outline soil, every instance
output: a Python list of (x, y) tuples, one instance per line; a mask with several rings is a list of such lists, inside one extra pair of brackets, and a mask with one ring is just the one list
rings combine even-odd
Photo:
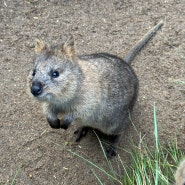
[[(152, 27), (162, 19), (165, 24), (135, 58), (132, 65), (140, 81), (140, 93), (132, 116), (132, 120), (135, 127), (131, 126), (127, 129), (120, 145), (119, 154), (110, 161), (120, 173), (125, 173), (118, 161), (119, 155), (125, 163), (129, 164), (129, 152), (133, 142), (139, 146), (142, 137), (151, 148), (155, 145), (154, 138), (153, 114), (154, 102), (157, 110), (157, 117), (160, 144), (166, 144), (170, 141), (175, 141), (181, 149), (185, 149), (184, 141), (185, 127), (185, 15), (185, 4), (184, 0), (154, 0), (148, 1), (88, 0), (47, 0), (43, 1), (35, 0), (1, 0), (0, 5), (0, 64), (1, 68), (0, 75), (0, 103), (1, 107), (0, 116), (0, 184), (10, 184), (17, 173), (15, 184), (24, 185), (76, 185), (99, 184), (93, 172), (100, 178), (103, 184), (109, 185), (114, 183), (102, 172), (67, 150), (68, 149), (86, 158), (95, 164), (109, 171), (108, 166), (100, 145), (95, 134), (91, 132), (79, 143), (75, 143), (75, 135), (73, 134), (77, 127), (74, 123), (68, 130), (53, 130), (47, 123), (39, 103), (33, 100), (26, 92), (26, 81), (29, 71), (33, 67), (34, 45), (34, 39), (38, 37), (53, 44), (62, 42), (70, 32), (74, 35), (78, 54), (93, 53), (104, 51), (123, 57), (133, 45)], [(100, 139), (104, 140), (100, 133)]]

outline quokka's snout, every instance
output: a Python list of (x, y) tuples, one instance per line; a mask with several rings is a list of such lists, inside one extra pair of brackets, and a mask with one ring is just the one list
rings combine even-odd
[(36, 97), (40, 95), (42, 93), (43, 89), (42, 83), (38, 81), (33, 81), (30, 88), (31, 93)]

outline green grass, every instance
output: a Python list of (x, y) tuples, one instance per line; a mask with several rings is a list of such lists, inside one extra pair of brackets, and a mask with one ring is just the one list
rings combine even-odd
[[(100, 144), (105, 159), (107, 163), (108, 170), (106, 170), (98, 164), (98, 165), (94, 163), (82, 156), (65, 147), (67, 150), (76, 156), (87, 162), (99, 184), (103, 185), (100, 174), (99, 177), (96, 172), (97, 170), (101, 172), (109, 178), (112, 183), (110, 184), (134, 185), (168, 185), (174, 183), (174, 173), (179, 162), (185, 155), (183, 151), (178, 148), (177, 143), (170, 142), (164, 146), (160, 145), (158, 134), (156, 108), (155, 103), (154, 106), (153, 114), (154, 120), (154, 134), (155, 142), (154, 144), (155, 148), (153, 149), (149, 148), (145, 142), (142, 139), (139, 147), (132, 143), (132, 151), (127, 151), (130, 156), (130, 162), (127, 161), (127, 163), (122, 160), (118, 153), (117, 160), (117, 169), (114, 169), (111, 161), (107, 159), (106, 154), (103, 147), (101, 142), (97, 135), (96, 135)], [(139, 134), (138, 130), (136, 134)], [(61, 145), (56, 144), (60, 147)]]
[(172, 184), (174, 181), (174, 172), (180, 160), (183, 158), (184, 154), (182, 151), (177, 149), (176, 145), (175, 145), (171, 143), (172, 144), (170, 144), (164, 148), (163, 147), (159, 147), (158, 156), (154, 151), (150, 151), (150, 149), (145, 146), (143, 148), (142, 152), (138, 150), (139, 149), (135, 147), (130, 153), (131, 157), (131, 164), (126, 166), (125, 168), (125, 172), (123, 176), (123, 180), (124, 184), (151, 185), (165, 185)]

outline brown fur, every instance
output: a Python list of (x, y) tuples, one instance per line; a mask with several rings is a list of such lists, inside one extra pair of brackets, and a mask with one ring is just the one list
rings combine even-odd
[[(75, 121), (82, 127), (78, 131), (77, 141), (87, 131), (86, 127), (97, 129), (106, 134), (114, 136), (114, 142), (109, 151), (110, 156), (114, 153), (115, 147), (119, 141), (121, 135), (129, 123), (129, 114), (132, 110), (137, 98), (138, 90), (138, 80), (131, 66), (128, 64), (141, 47), (149, 40), (154, 33), (154, 31), (150, 31), (150, 37), (146, 36), (135, 47), (136, 51), (132, 49), (133, 54), (127, 57), (127, 62), (116, 56), (106, 53), (102, 53), (87, 55), (76, 56), (74, 40), (72, 36), (63, 44), (55, 46), (49, 46), (42, 41), (37, 39), (35, 43), (35, 50), (37, 55), (35, 59), (35, 65), (29, 76), (28, 85), (32, 93), (36, 99), (43, 103), (43, 109), (47, 119), (51, 127), (67, 129), (70, 124)], [(58, 116), (59, 112), (64, 114), (63, 118), (59, 120)], [(162, 23), (157, 25), (159, 29)]]

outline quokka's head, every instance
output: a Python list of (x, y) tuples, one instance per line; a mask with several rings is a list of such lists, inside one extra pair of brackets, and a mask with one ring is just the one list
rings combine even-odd
[(54, 46), (49, 46), (42, 41), (38, 39), (35, 40), (35, 48), (36, 56), (34, 60), (35, 63), (33, 68), (30, 73), (28, 78), (28, 82), (29, 90), (33, 96), (37, 99), (41, 101), (63, 101), (61, 102), (69, 101), (69, 99), (73, 97), (78, 85), (78, 79), (79, 71), (78, 66), (76, 62), (74, 41), (73, 36), (69, 36), (71, 37), (63, 44)]

